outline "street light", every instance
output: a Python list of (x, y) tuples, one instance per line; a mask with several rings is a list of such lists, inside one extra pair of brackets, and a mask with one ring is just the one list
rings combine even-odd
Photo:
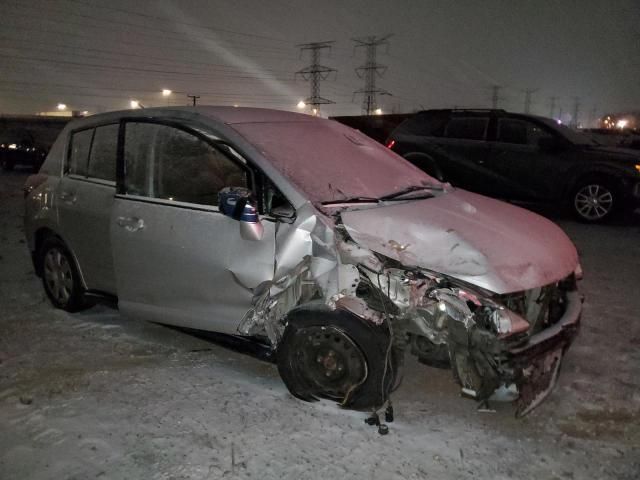
[(166, 97), (170, 96), (173, 93), (172, 90), (168, 89), (164, 89), (162, 90), (162, 94), (165, 98)]
[(297, 108), (300, 109), (304, 109), (306, 106), (305, 102), (301, 100), (300, 100), (297, 105)]
[(130, 102), (130, 106), (133, 110), (134, 109), (144, 108), (142, 104), (139, 101), (135, 100), (131, 100)]
[(383, 112), (381, 108), (376, 108), (378, 109), (375, 109), (374, 113), (377, 115), (382, 115)]
[(66, 110), (67, 109), (67, 105), (63, 103), (59, 103), (58, 105), (57, 103), (57, 110), (62, 111)]

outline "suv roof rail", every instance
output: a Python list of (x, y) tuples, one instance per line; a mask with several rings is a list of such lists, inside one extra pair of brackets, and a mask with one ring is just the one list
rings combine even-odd
[(450, 108), (448, 109), (434, 109), (422, 110), (417, 113), (434, 112), (487, 112), (492, 113), (490, 112), (501, 113), (508, 113), (503, 109), (479, 108)]

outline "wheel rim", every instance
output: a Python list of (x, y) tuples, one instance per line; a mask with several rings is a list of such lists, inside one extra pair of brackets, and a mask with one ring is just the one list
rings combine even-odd
[(47, 288), (53, 298), (59, 303), (63, 305), (67, 303), (71, 296), (73, 288), (73, 277), (71, 267), (66, 255), (59, 248), (52, 248), (47, 251), (44, 261), (44, 277)]
[(296, 369), (301, 377), (305, 378), (312, 384), (318, 395), (338, 400), (342, 400), (357, 386), (365, 381), (367, 374), (367, 367), (365, 358), (361, 351), (345, 332), (334, 327), (309, 327), (298, 330), (295, 343), (296, 361), (292, 366)]
[(599, 184), (589, 184), (582, 187), (576, 194), (574, 200), (574, 205), (579, 215), (588, 220), (598, 220), (603, 218), (610, 213), (613, 205), (613, 193), (606, 187)]

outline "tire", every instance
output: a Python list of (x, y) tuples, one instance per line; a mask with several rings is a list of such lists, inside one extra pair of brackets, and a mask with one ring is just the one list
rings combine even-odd
[(90, 306), (84, 299), (84, 289), (81, 282), (79, 273), (73, 257), (68, 249), (62, 241), (55, 237), (49, 237), (44, 241), (40, 250), (40, 262), (42, 274), (43, 287), (52, 304), (56, 307), (71, 312), (77, 312)]
[(315, 401), (320, 398), (334, 400), (347, 409), (370, 411), (382, 407), (387, 400), (390, 392), (399, 385), (401, 357), (393, 348), (385, 371), (389, 341), (389, 332), (385, 325), (377, 326), (346, 311), (339, 310), (331, 311), (323, 306), (308, 306), (294, 310), (287, 317), (288, 322), (277, 353), (278, 370), (286, 386), (293, 396), (305, 401)]
[(586, 223), (601, 223), (611, 219), (621, 210), (620, 199), (617, 186), (611, 181), (605, 178), (589, 177), (579, 181), (573, 189), (570, 198), (570, 205), (573, 215), (579, 220)]

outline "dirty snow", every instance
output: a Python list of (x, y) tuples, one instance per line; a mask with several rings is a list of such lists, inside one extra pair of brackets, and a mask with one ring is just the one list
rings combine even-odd
[(561, 224), (578, 246), (586, 276), (581, 285), (586, 297), (582, 332), (565, 359), (558, 386), (548, 400), (528, 417), (516, 421), (511, 405), (495, 404), (496, 413), (478, 413), (473, 402), (461, 398), (449, 373), (409, 361), (404, 384), (394, 396), (396, 419), (386, 437), (364, 423), (364, 414), (341, 410), (330, 403), (309, 404), (292, 399), (279, 379), (274, 365), (172, 329), (121, 317), (117, 311), (101, 305), (81, 314), (69, 314), (52, 308), (46, 300), (38, 279), (34, 276), (22, 234), (22, 187), (26, 173), (0, 173), (0, 479), (246, 479), (368, 478), (377, 479), (531, 478), (546, 479), (636, 479), (640, 477), (640, 300), (637, 287), (640, 276), (640, 230), (636, 216), (634, 225), (591, 227), (562, 220)]

